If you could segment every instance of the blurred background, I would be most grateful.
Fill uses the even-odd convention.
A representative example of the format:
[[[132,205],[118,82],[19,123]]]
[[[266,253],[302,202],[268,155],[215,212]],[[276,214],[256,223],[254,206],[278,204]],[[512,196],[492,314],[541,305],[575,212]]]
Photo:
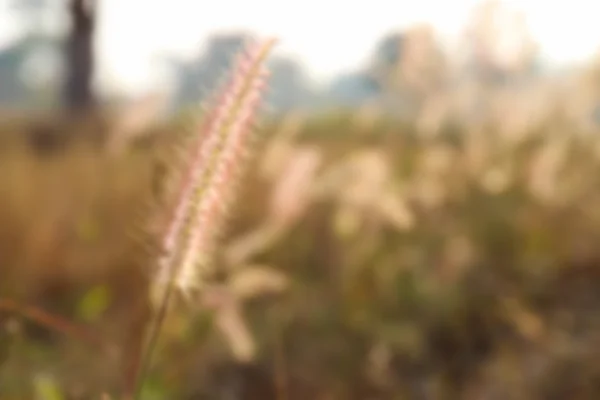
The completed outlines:
[[[476,0],[395,2],[378,0],[348,2],[223,0],[212,3],[191,0],[0,0],[0,399],[117,399],[130,384],[151,306],[150,290],[156,258],[151,229],[144,225],[154,204],[162,204],[166,177],[175,165],[167,150],[182,140],[202,104],[208,105],[228,75],[234,56],[254,37],[276,36],[279,42],[268,60],[270,74],[258,130],[265,141],[260,144],[213,265],[199,298],[175,308],[166,323],[142,399],[341,399],[482,399],[595,399],[600,397],[600,320],[596,311],[600,305],[600,5],[581,0],[547,2]]]
[[[75,56],[82,67],[93,69],[88,78],[94,96],[104,101],[138,98],[145,95],[161,95],[171,110],[201,100],[224,73],[231,55],[252,35],[275,35],[280,41],[270,66],[273,74],[268,102],[273,111],[284,112],[300,109],[318,112],[325,107],[360,106],[370,101],[389,105],[390,97],[408,97],[407,91],[431,92],[473,82],[504,83],[517,80],[522,85],[543,80],[558,80],[592,62],[598,51],[600,31],[595,17],[596,6],[585,1],[558,2],[548,5],[533,1],[484,2],[477,0],[462,0],[448,4],[431,0],[410,4],[396,4],[380,0],[352,5],[274,2],[263,0],[246,3],[228,0],[206,7],[195,2],[184,0],[170,2],[133,0],[126,3],[110,0],[82,2],[82,7],[93,7],[93,14],[77,14],[65,0],[3,0],[0,4],[0,62],[3,86],[0,100],[6,107],[50,107],[58,104],[75,58],[67,56],[65,47],[77,34],[82,35],[80,53],[91,52],[92,63]],[[403,82],[392,82],[397,68],[412,69],[404,72]],[[426,78],[424,63],[434,64]]]

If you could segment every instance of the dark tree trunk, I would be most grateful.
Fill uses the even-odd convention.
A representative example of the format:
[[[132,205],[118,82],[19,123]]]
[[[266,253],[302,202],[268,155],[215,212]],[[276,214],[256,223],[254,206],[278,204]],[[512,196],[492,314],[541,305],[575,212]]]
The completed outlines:
[[[89,110],[94,104],[94,96],[92,86],[93,70],[94,65],[93,48],[94,22],[94,0],[70,0],[70,8],[71,30],[67,39],[65,52],[66,62],[66,78],[64,90],[64,100],[66,105],[69,110],[77,112]]]

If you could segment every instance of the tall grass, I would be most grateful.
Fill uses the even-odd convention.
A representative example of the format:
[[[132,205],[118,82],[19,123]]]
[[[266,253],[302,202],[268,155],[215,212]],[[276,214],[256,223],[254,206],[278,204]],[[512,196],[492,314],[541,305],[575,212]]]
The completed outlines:
[[[158,300],[158,309],[153,323],[150,327],[148,345],[143,353],[134,398],[138,400],[155,345],[175,289],[190,298],[192,289],[202,289],[203,279],[212,257],[216,241],[237,194],[237,187],[244,174],[247,161],[253,147],[254,125],[267,74],[263,63],[275,41],[271,40],[251,46],[242,53],[236,62],[230,79],[203,122],[189,141],[180,151],[181,170],[173,177],[173,193],[172,206],[165,210],[164,230],[161,236],[161,244],[164,254],[159,260],[154,294]]]
[[[590,123],[580,123],[556,105],[570,101],[571,97],[548,98],[547,91],[486,93],[488,106],[477,118],[463,112],[450,93],[424,104],[423,113],[404,123],[387,120],[375,108],[306,119],[300,113],[252,130],[264,84],[263,56],[272,44],[263,42],[247,49],[220,93],[200,117],[194,109],[186,133],[170,122],[117,147],[86,139],[66,140],[44,150],[3,135],[0,189],[0,398],[33,398],[41,392],[76,399],[93,398],[101,393],[152,398],[264,399],[468,398],[598,398],[597,349],[600,330],[595,310],[600,304],[598,281],[600,216],[598,181],[600,140]],[[107,132],[122,132],[109,120],[71,128],[74,137],[102,124]],[[143,236],[152,239],[141,248],[128,235],[127,227],[141,224]],[[25,120],[31,127],[21,132],[59,132],[67,128]],[[253,162],[247,156],[260,151],[252,142],[265,135],[274,138]],[[174,143],[174,152],[161,159],[163,146]],[[157,201],[145,208],[149,197]]]

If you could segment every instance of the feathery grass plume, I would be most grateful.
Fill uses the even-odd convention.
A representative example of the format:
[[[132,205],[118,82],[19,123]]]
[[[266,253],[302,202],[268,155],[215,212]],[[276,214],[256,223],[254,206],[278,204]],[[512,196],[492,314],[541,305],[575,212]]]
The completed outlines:
[[[209,265],[220,233],[226,220],[227,214],[236,196],[238,183],[244,174],[253,142],[253,127],[266,83],[267,72],[264,62],[274,44],[274,39],[249,44],[236,60],[229,80],[219,94],[201,123],[192,136],[186,138],[178,154],[180,165],[168,188],[174,200],[159,218],[163,223],[159,240],[163,254],[158,260],[158,270],[154,282],[153,299],[158,305],[158,311],[149,328],[148,343],[139,363],[133,398],[138,398],[158,335],[165,318],[171,297],[177,290],[188,297],[192,289],[199,288],[201,275]]]
[[[176,190],[174,208],[169,212],[166,228],[162,236],[162,244],[165,255],[160,259],[157,280],[158,290],[172,284],[185,294],[198,283],[198,275],[209,263],[215,244],[235,195],[237,183],[241,177],[252,145],[252,127],[266,81],[267,71],[262,64],[275,41],[271,40],[249,46],[236,61],[231,78],[217,100],[214,109],[207,115],[199,136],[189,151],[185,151],[180,155],[184,159],[183,174],[175,180]]]

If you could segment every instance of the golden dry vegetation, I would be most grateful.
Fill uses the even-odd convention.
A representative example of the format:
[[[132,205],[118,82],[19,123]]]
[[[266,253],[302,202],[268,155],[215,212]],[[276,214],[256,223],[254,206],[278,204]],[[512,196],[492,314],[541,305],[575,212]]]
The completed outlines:
[[[308,118],[298,114],[267,122],[260,128],[268,139],[253,167],[222,244],[213,274],[196,303],[183,302],[181,312],[169,316],[144,399],[594,399],[600,395],[599,341],[600,319],[595,317],[600,304],[600,132],[574,111],[577,91],[552,102],[546,87],[536,87],[525,94],[499,91],[490,94],[485,118],[474,119],[458,110],[461,97],[442,95],[431,98],[412,120],[401,124],[385,118],[372,109]],[[137,353],[140,325],[150,306],[149,285],[154,255],[134,235],[149,202],[160,200],[165,165],[160,153],[179,131],[177,120],[145,129],[126,144],[110,146],[124,134],[109,117],[76,122],[42,116],[2,119],[0,126],[0,399],[94,399],[120,393]]]

